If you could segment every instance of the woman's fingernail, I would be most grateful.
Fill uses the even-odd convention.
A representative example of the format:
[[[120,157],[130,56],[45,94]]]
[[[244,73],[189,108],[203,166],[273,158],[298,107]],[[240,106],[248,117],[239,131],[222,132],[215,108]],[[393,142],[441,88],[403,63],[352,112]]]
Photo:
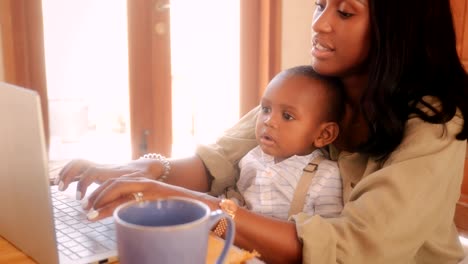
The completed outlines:
[[[76,191],[76,200],[81,200],[82,196],[81,192],[80,191]]]
[[[99,212],[93,209],[91,209],[87,214],[87,216],[86,214],[88,220],[91,220],[97,218],[99,216]]]
[[[60,181],[59,184],[58,189],[59,191],[63,191],[64,189],[64,185],[63,181]]]
[[[54,184],[57,185],[59,183],[60,179],[61,178],[57,176],[54,181]]]
[[[88,205],[89,201],[88,202],[88,198],[84,198],[81,202],[81,205],[84,210]]]

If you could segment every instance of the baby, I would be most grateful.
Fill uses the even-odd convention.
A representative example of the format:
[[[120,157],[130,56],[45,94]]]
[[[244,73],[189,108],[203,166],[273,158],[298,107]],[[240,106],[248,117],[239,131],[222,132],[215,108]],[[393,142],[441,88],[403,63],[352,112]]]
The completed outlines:
[[[244,156],[239,163],[240,169],[240,177],[237,183],[237,189],[243,197],[246,207],[251,210],[266,215],[283,219],[289,219],[291,204],[299,181],[306,167],[310,162],[319,164],[309,187],[305,186],[306,196],[302,211],[309,214],[317,214],[327,217],[331,217],[339,215],[343,207],[342,194],[342,185],[338,167],[336,162],[326,159],[327,153],[323,148],[334,141],[337,137],[339,132],[338,124],[344,112],[344,97],[342,84],[336,79],[319,75],[309,66],[298,66],[284,71],[275,76],[268,85],[261,100],[261,110],[258,115],[256,126],[256,138],[259,145]]]

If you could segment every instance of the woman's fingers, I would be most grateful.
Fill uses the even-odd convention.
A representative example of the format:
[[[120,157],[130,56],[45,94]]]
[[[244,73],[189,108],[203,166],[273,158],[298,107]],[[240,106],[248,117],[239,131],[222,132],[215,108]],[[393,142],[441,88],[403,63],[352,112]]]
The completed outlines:
[[[149,169],[151,165],[151,160],[135,160],[123,166],[109,165],[104,165],[96,164],[86,160],[73,160],[66,165],[60,172],[58,177],[55,182],[59,186],[59,190],[64,190],[68,188],[69,184],[73,181],[78,181],[77,190],[77,194],[76,196],[78,200],[85,197],[88,186],[93,183],[102,183],[113,178],[118,178],[123,176],[155,178],[159,175],[153,175],[149,174]],[[153,173],[158,170],[153,168]]]
[[[92,183],[96,183],[101,184],[105,182],[110,179],[122,177],[127,174],[131,170],[126,170],[110,166],[104,167],[106,166],[93,166],[95,167],[90,167],[83,172],[82,173],[79,178],[77,186],[77,201],[86,196],[87,189]],[[135,172],[130,172],[133,173]]]
[[[99,209],[102,207],[106,207],[107,205],[119,200],[128,200],[135,199],[133,193],[141,192],[143,193],[148,190],[155,185],[158,185],[153,181],[149,180],[141,175],[143,174],[137,172],[115,179],[111,179],[105,182],[94,191],[88,198],[87,206],[83,209],[90,209],[91,207],[94,209]]]
[[[104,191],[107,187],[113,183],[116,179],[110,179],[103,183],[97,188],[87,197],[84,200],[83,198],[82,205],[83,209],[88,210],[92,209],[94,204],[94,202],[100,193]]]
[[[116,208],[120,205],[126,202],[132,201],[134,197],[121,197],[119,199],[107,204],[107,205],[98,209],[92,209],[88,211],[87,216],[88,220],[96,221],[107,217],[112,216],[113,213],[115,209]]]
[[[59,176],[55,183],[59,185],[59,190],[63,190],[67,189],[70,183],[74,181],[78,181],[76,196],[78,200],[85,196],[88,186],[93,183],[102,183],[109,179],[121,177],[123,175],[129,174],[133,173],[139,169],[130,165],[123,166],[107,165],[102,165],[93,163],[86,160],[74,160],[69,163],[60,171]]]
[[[133,193],[143,192],[143,194],[147,192],[149,184],[155,184],[155,182],[142,177],[137,178],[125,176],[114,181],[103,189],[97,196],[93,202],[93,208],[98,209],[106,206],[116,200],[123,198],[129,198],[134,199]]]
[[[111,215],[114,209],[121,204],[130,201],[135,200],[135,194],[141,192],[143,195],[143,199],[145,199],[145,193],[148,194],[148,199],[151,193],[153,198],[156,192],[155,187],[159,184],[155,182],[143,177],[136,178],[135,175],[129,175],[118,179],[109,180],[98,188],[89,198],[89,202],[88,207],[91,208],[87,215],[88,219],[93,220],[97,220]]]
[[[100,184],[108,180],[108,179],[117,178],[122,175],[118,171],[114,171],[110,168],[90,167],[81,174],[77,184],[76,197],[77,201],[81,199],[86,196],[87,188],[93,183],[98,183]]]
[[[65,165],[63,169],[59,172],[58,176],[55,181],[55,184],[59,185],[59,190],[64,190],[68,187],[69,183],[78,179],[82,173],[90,167],[94,165],[94,164],[88,161],[84,160],[72,160],[72,161]]]

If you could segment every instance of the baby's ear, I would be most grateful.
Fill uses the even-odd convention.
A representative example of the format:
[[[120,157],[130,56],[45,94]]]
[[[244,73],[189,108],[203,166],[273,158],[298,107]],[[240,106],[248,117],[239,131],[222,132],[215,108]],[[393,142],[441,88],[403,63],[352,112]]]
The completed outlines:
[[[327,145],[332,143],[338,136],[339,132],[339,127],[337,123],[335,122],[327,122],[321,124],[319,130],[320,128],[320,132],[318,136],[314,141],[314,146],[318,148],[321,148]]]

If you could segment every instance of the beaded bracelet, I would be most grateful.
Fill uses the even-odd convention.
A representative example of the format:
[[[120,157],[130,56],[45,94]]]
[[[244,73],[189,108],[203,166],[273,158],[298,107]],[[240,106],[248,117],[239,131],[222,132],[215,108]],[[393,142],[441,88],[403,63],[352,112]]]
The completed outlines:
[[[163,174],[156,180],[163,182],[166,180],[170,172],[171,168],[170,163],[167,159],[167,158],[162,155],[155,153],[147,153],[149,154],[145,154],[139,159],[152,159],[160,161],[163,165],[164,166],[164,170]]]

